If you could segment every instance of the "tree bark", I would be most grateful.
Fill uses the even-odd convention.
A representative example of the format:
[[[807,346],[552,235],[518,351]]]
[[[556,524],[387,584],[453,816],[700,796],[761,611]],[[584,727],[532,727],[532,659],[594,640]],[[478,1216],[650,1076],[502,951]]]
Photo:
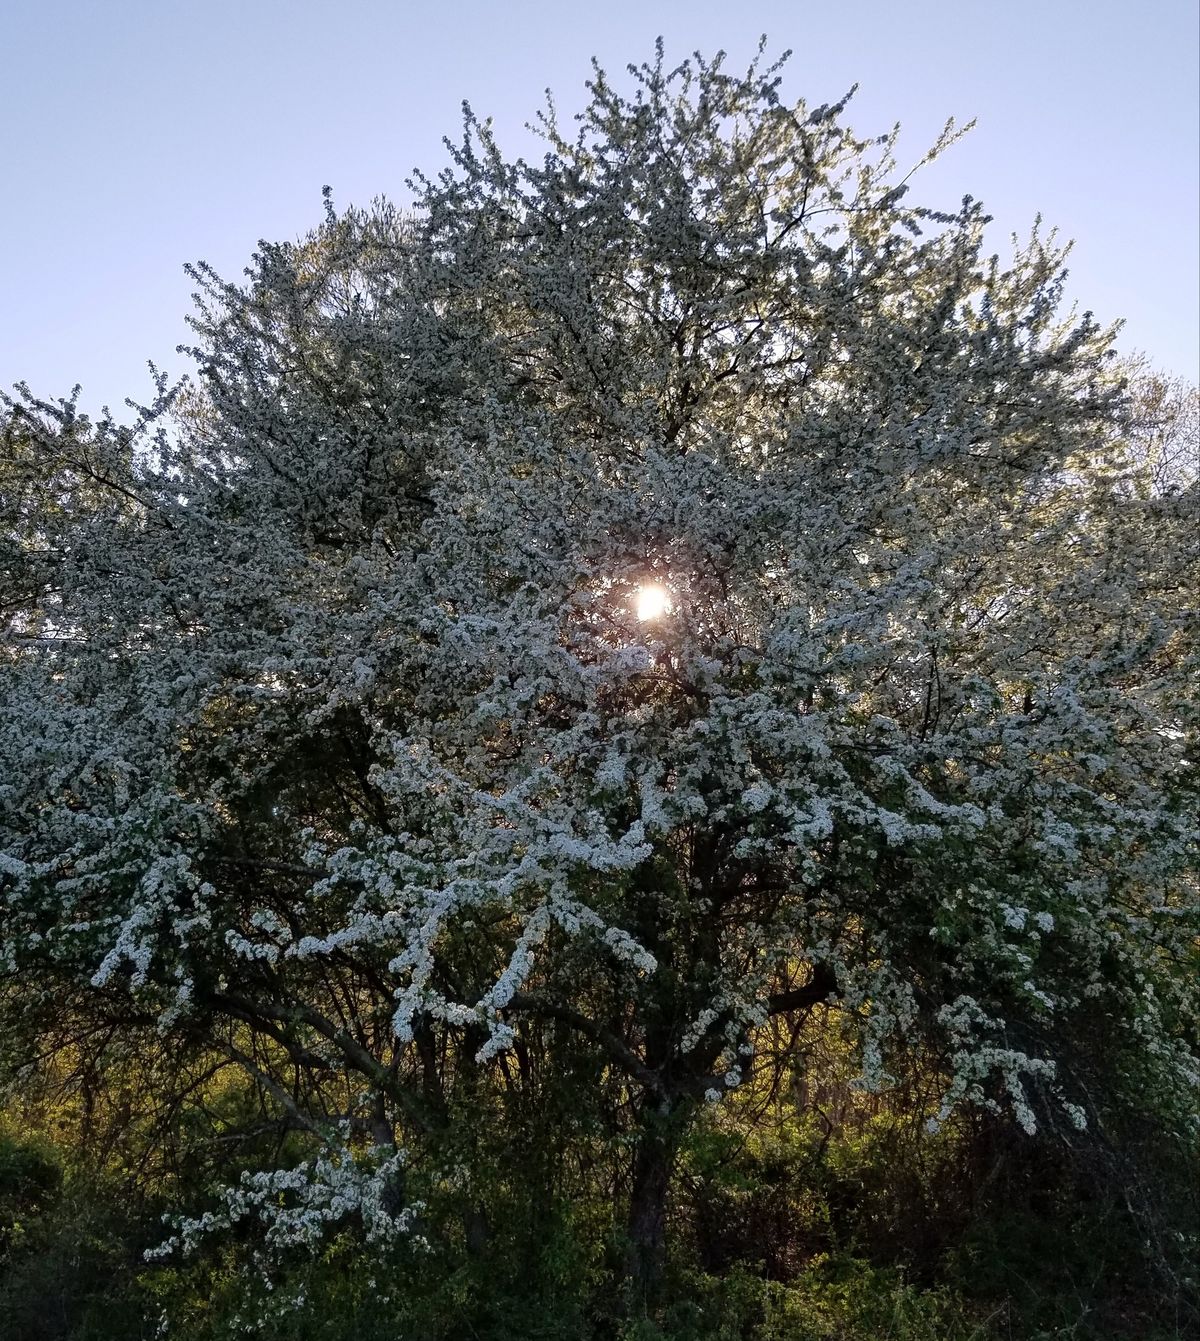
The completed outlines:
[[[627,1225],[628,1243],[625,1262],[625,1289],[628,1311],[634,1316],[643,1316],[652,1310],[661,1293],[666,1260],[666,1208],[672,1168],[678,1144],[677,1106],[664,1099],[652,1105],[647,1103],[642,1111],[641,1131],[634,1153]]]

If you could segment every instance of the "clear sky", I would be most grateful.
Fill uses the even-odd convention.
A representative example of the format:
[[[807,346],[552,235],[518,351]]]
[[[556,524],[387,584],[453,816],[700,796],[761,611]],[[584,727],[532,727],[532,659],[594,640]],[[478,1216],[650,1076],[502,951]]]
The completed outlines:
[[[191,294],[182,263],[205,258],[227,277],[238,277],[259,238],[292,239],[320,222],[323,183],[346,205],[384,194],[402,202],[410,169],[437,170],[446,160],[440,137],[458,132],[462,99],[495,120],[502,144],[515,154],[532,148],[525,126],[550,86],[563,115],[580,107],[593,53],[611,74],[651,56],[656,34],[666,38],[668,58],[725,48],[741,67],[765,31],[774,51],[793,48],[784,91],[820,104],[861,83],[848,120],[861,132],[882,132],[899,119],[910,156],[916,160],[950,114],[979,127],[913,185],[913,200],[952,207],[969,191],[995,215],[994,246],[1027,229],[1037,211],[1073,239],[1071,296],[1105,320],[1126,318],[1122,347],[1141,350],[1166,371],[1197,378],[1200,226],[1200,57],[1196,0],[674,0],[490,0],[5,0],[0,9],[0,150],[9,201],[0,214],[0,386],[25,378],[39,395],[65,395],[78,380],[85,410],[149,394],[146,359],[177,372]]]

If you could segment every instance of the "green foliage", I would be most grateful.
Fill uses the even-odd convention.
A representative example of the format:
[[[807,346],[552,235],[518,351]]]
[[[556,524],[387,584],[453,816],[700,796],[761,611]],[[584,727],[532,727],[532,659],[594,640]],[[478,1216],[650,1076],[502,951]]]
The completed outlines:
[[[986,1326],[949,1290],[913,1288],[898,1270],[877,1268],[852,1257],[822,1257],[815,1260],[801,1279],[790,1283],[768,1281],[740,1269],[719,1277],[693,1275],[680,1283],[687,1287],[659,1324],[631,1328],[627,1337],[655,1341],[983,1341]]]
[[[931,1135],[913,1118],[911,1094],[893,1104],[845,1088],[836,1054],[806,1079],[830,1120],[788,1098],[708,1114],[689,1135],[677,1166],[671,1212],[673,1246],[660,1305],[640,1320],[625,1317],[612,1283],[623,1250],[601,1163],[585,1178],[556,1169],[557,1194],[547,1190],[548,1149],[531,1126],[530,1161],[486,1144],[487,1122],[475,1123],[473,1176],[425,1170],[415,1180],[428,1209],[427,1239],[368,1249],[352,1231],[333,1238],[321,1254],[256,1267],[251,1239],[211,1245],[190,1261],[149,1267],[140,1255],[163,1234],[160,1216],[172,1198],[158,1174],[158,1192],[126,1171],[90,1175],[80,1166],[77,1119],[53,1118],[60,1146],[43,1133],[8,1131],[0,1143],[0,1201],[9,1238],[0,1263],[0,1301],[13,1341],[131,1341],[158,1335],[159,1320],[169,1317],[171,1341],[233,1341],[264,1335],[276,1341],[460,1341],[915,1341],[1181,1341],[1197,1323],[1195,1268],[1194,1154],[1143,1131],[1121,1133],[1124,1166],[1105,1163],[1098,1145],[1047,1148],[997,1123],[948,1125]],[[217,1091],[227,1122],[240,1120],[233,1091]]]
[[[38,1214],[58,1193],[61,1183],[61,1171],[50,1150],[40,1141],[32,1144],[19,1141],[10,1136],[0,1134],[0,1258],[5,1257],[24,1232],[24,1222],[29,1216]]]
[[[129,1204],[128,1189],[113,1181],[63,1173],[53,1164],[55,1175],[36,1202],[29,1204],[0,1259],[0,1315],[4,1320],[3,1336],[18,1341],[139,1341],[156,1336],[157,1320],[153,1294],[143,1287],[141,1253],[155,1241],[157,1225],[148,1207]]]

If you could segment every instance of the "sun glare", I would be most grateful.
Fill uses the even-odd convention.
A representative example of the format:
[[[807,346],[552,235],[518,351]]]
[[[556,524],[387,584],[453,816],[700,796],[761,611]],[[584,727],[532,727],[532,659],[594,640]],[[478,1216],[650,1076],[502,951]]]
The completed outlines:
[[[670,612],[671,606],[670,596],[666,589],[656,583],[639,587],[637,592],[636,609],[639,620],[646,621],[656,619]]]

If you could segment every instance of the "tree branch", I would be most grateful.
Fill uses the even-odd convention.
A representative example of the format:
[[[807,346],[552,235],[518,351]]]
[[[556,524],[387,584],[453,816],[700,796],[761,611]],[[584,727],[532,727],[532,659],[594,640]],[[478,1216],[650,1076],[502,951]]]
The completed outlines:
[[[616,1034],[569,1007],[524,994],[514,994],[505,1010],[525,1012],[562,1021],[603,1047],[611,1059],[617,1062],[629,1075],[647,1088],[657,1093],[665,1092],[664,1079],[653,1070]]]
[[[830,996],[840,996],[840,991],[834,971],[825,964],[814,965],[812,976],[807,984],[770,994],[767,999],[768,1014],[772,1015],[810,1009],[816,1005],[825,1003]]]

